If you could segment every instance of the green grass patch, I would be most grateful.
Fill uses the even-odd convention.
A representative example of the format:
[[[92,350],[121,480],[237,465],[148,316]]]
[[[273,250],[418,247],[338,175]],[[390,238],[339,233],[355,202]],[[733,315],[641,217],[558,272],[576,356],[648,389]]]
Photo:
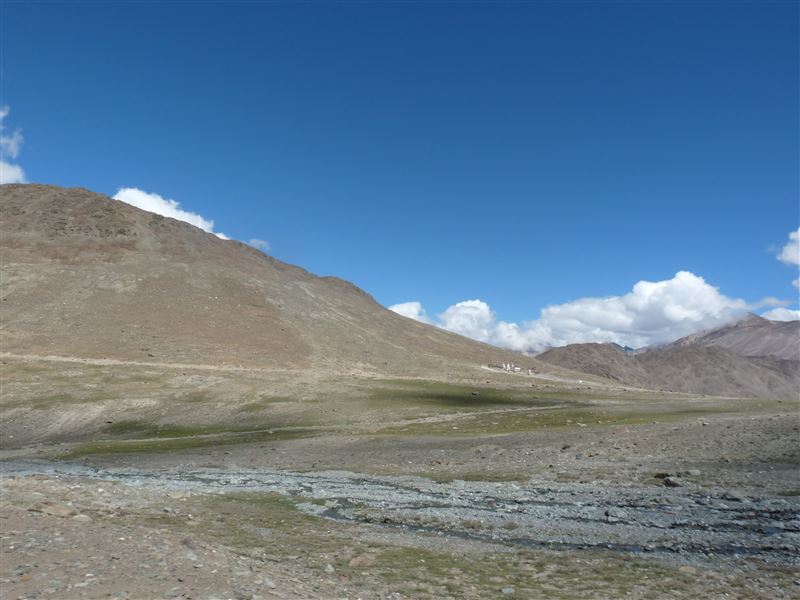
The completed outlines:
[[[544,429],[561,429],[602,426],[613,426],[646,424],[656,422],[671,422],[716,413],[730,413],[739,412],[735,407],[680,407],[636,406],[626,405],[622,407],[616,406],[601,407],[574,407],[524,411],[509,411],[502,413],[468,415],[457,420],[423,423],[412,423],[379,429],[378,434],[404,436],[409,435],[428,436],[494,435],[534,431]]]
[[[184,437],[168,437],[152,439],[104,440],[80,444],[68,450],[57,457],[66,460],[89,456],[123,454],[152,453],[165,453],[202,448],[264,442],[274,442],[313,436],[320,432],[304,429],[279,429],[236,432],[229,431],[221,434],[191,435]]]
[[[253,431],[252,427],[208,426],[184,426],[172,424],[161,425],[142,421],[127,420],[115,422],[104,428],[103,432],[117,436],[128,436],[140,438],[167,438],[244,432]]]

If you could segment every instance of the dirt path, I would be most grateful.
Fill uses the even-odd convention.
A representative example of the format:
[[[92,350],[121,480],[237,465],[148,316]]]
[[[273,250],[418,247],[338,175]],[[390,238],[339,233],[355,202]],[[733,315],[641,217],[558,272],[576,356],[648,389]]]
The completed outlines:
[[[42,355],[20,354],[5,352],[0,352],[0,359],[5,358],[20,360],[71,363],[100,366],[136,366],[183,370],[193,370],[227,372],[275,372],[283,369],[273,369],[246,367],[227,365],[218,365],[175,363],[121,360],[106,358],[102,359],[52,355]]]

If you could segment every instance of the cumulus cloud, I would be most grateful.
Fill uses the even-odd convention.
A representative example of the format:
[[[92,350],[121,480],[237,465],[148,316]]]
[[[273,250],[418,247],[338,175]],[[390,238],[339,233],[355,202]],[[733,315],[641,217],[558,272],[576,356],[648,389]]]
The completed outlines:
[[[789,241],[784,246],[778,255],[778,259],[785,264],[794,265],[800,265],[800,227],[796,231],[789,232]]]
[[[12,164],[0,159],[0,184],[21,183],[26,183],[26,178],[25,173],[19,165]]]
[[[463,301],[449,307],[442,313],[438,315],[440,327],[465,336],[488,341],[496,324],[496,317],[489,305],[479,299]]]
[[[213,231],[214,222],[205,218],[198,214],[187,211],[181,208],[179,202],[171,199],[166,199],[157,194],[146,192],[137,188],[122,188],[112,197],[116,199],[147,211],[186,222],[226,240],[231,238],[222,233]]]
[[[269,251],[271,247],[268,241],[255,238],[248,240],[247,244],[263,252]]]
[[[775,321],[789,321],[800,320],[800,310],[796,310],[784,308],[775,308],[760,315],[764,318]]]
[[[427,316],[420,302],[408,302],[397,304],[387,307],[391,310],[396,313],[423,323],[429,324],[433,323]]]
[[[460,302],[449,307],[431,322],[437,326],[482,341],[513,350],[528,352],[540,351],[550,347],[582,342],[612,342],[633,347],[638,347],[671,341],[701,329],[715,327],[745,315],[751,307],[743,300],[730,298],[720,293],[718,289],[691,272],[680,271],[672,279],[656,282],[640,281],[625,295],[600,298],[584,298],[563,304],[550,306],[542,310],[538,319],[519,324],[500,320],[488,304],[478,299]],[[418,320],[427,313],[418,301],[391,306],[394,311]]]
[[[19,154],[23,140],[22,134],[19,130],[15,130],[12,134],[8,135],[5,131],[5,126],[4,121],[10,112],[9,106],[2,106],[0,109],[0,184],[13,183],[23,183],[27,181],[22,167],[9,161],[17,158]]]

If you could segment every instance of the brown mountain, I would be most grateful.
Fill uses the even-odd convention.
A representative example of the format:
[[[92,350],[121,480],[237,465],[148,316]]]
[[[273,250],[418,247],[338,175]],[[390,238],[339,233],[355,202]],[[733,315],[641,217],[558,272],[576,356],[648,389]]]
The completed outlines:
[[[742,320],[714,329],[696,333],[671,343],[669,347],[697,346],[726,348],[741,356],[772,356],[777,358],[796,361],[800,359],[800,321],[774,322],[752,314]]]
[[[682,392],[724,396],[778,398],[796,398],[800,392],[800,362],[765,356],[746,357],[722,347],[686,344],[651,349],[637,353],[627,353],[616,344],[574,344],[549,350],[536,356],[541,360],[553,365],[606,377],[632,386],[665,389]]]
[[[634,385],[638,387],[652,387],[651,376],[641,364],[616,344],[590,343],[583,343],[554,348],[538,355],[537,358],[550,364],[585,373],[589,373],[629,385]]]
[[[0,188],[0,241],[2,245],[1,334],[2,351],[15,354],[62,355],[135,361],[319,369],[331,371],[429,376],[490,363],[513,362],[538,370],[540,362],[410,320],[385,309],[359,288],[336,277],[321,277],[275,259],[237,241],[222,240],[189,224],[150,213],[88,190],[39,185],[5,185]]]

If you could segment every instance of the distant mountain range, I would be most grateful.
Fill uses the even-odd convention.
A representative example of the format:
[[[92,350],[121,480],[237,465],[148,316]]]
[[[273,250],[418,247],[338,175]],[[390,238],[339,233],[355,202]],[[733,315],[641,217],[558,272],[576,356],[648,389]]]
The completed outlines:
[[[688,336],[666,345],[628,352],[617,344],[574,344],[549,350],[536,356],[539,359],[553,365],[593,374],[633,386],[666,389],[683,392],[719,395],[788,398],[798,398],[800,390],[800,322],[773,322],[754,315],[750,315],[740,321]]]

